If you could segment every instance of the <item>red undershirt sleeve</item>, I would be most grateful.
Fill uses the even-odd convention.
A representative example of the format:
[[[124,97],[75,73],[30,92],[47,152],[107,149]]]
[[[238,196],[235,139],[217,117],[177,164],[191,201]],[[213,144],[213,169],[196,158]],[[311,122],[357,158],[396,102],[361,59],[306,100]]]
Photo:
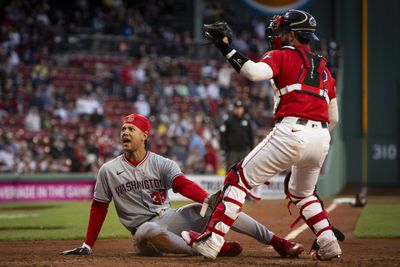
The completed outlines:
[[[96,241],[100,231],[103,223],[107,214],[109,203],[100,202],[93,199],[90,211],[90,214],[88,226],[87,230],[85,243],[91,247],[92,249]]]
[[[187,178],[187,177],[183,175],[179,175],[173,180],[172,185],[174,192],[178,192],[182,195],[194,201],[201,203],[203,203],[205,198],[208,196],[208,193],[195,183]]]

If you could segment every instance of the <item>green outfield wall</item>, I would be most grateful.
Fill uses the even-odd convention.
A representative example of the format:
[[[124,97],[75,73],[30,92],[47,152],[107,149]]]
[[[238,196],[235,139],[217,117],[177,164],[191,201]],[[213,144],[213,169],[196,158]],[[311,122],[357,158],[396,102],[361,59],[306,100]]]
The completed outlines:
[[[343,185],[363,185],[365,180],[367,186],[400,186],[398,145],[399,147],[400,102],[400,72],[398,66],[400,59],[399,50],[397,46],[400,40],[398,32],[398,13],[400,9],[400,1],[392,0],[385,1],[371,0],[365,1],[367,5],[367,47],[368,73],[367,77],[368,91],[368,116],[367,147],[366,176],[362,171],[364,164],[362,158],[363,149],[362,118],[365,114],[362,113],[362,64],[362,9],[363,1],[345,0],[319,1],[315,0],[307,8],[317,19],[319,26],[318,35],[323,38],[334,38],[341,49],[341,71],[338,77],[338,98],[340,106],[340,120],[339,127],[334,134],[334,140],[330,154],[327,159],[325,173],[321,178],[319,188],[325,192],[336,192]]]

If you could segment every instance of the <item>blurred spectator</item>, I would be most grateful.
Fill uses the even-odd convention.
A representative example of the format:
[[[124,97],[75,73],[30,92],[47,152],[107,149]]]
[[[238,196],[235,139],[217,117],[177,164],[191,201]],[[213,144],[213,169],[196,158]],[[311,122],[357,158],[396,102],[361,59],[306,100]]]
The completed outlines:
[[[87,90],[84,94],[77,98],[76,103],[76,108],[78,115],[83,116],[88,116],[93,123],[97,123],[101,120],[103,113],[103,108],[98,100],[88,91]]]
[[[140,63],[133,72],[133,77],[135,81],[142,84],[143,83],[147,81],[147,75],[146,71],[148,63],[149,62],[145,59],[147,58],[143,58]]]
[[[61,122],[66,122],[68,119],[68,113],[65,107],[65,103],[60,101],[57,101],[55,104],[55,109],[53,111],[53,115],[61,120]]]
[[[189,95],[189,90],[188,88],[186,79],[182,77],[183,78],[178,79],[178,80],[175,86],[175,90],[177,95],[184,97],[188,97]]]
[[[184,128],[181,124],[181,119],[180,114],[176,113],[172,113],[170,118],[169,125],[167,133],[167,136],[170,138],[177,138],[181,136],[184,136],[188,133],[186,133]]]
[[[11,143],[8,142],[4,144],[4,145],[0,150],[0,171],[3,172],[10,172],[14,171],[14,154]]]
[[[197,87],[197,90],[196,90],[200,97],[200,99],[206,99],[208,97],[208,93],[207,91],[205,79],[201,79]]]
[[[43,59],[35,65],[32,72],[32,83],[35,87],[36,86],[43,84],[47,82],[49,77],[49,71],[47,65],[46,65],[44,60]]]
[[[45,104],[42,97],[41,92],[38,88],[37,90],[33,91],[33,94],[31,95],[30,102],[29,106],[32,107],[36,107],[39,112],[42,112],[45,108]]]
[[[214,60],[208,60],[206,64],[202,65],[201,70],[200,68],[200,73],[202,78],[216,78],[218,74],[216,66],[216,61]]]
[[[235,72],[233,68],[228,63],[224,62],[221,68],[219,69],[218,74],[218,85],[220,88],[220,92],[222,97],[225,98],[232,98],[234,94],[234,93],[231,87],[232,77],[232,76]]]
[[[66,118],[68,122],[77,122],[79,118],[79,114],[77,109],[75,107],[75,102],[71,101],[68,101],[66,105],[66,108],[67,118]]]
[[[253,23],[254,30],[258,39],[261,40],[265,40],[265,34],[266,22],[264,20],[260,20],[256,19],[257,20],[253,20],[252,25]]]
[[[15,167],[15,172],[23,174],[28,174],[35,173],[37,170],[37,164],[35,160],[33,159],[32,154],[30,151],[26,151],[26,152],[23,156],[21,161],[17,162],[16,166]]]
[[[217,150],[213,148],[212,144],[208,142],[206,145],[206,153],[204,157],[204,163],[205,167],[204,168],[204,172],[207,174],[213,174],[217,173],[218,169],[218,154]]]
[[[123,85],[126,86],[133,86],[135,82],[135,70],[132,64],[131,60],[126,60],[124,65],[122,66],[121,71],[121,80]]]
[[[13,68],[19,65],[20,61],[19,55],[17,53],[13,48],[9,53],[7,64],[8,68]]]
[[[218,99],[220,96],[220,89],[218,85],[215,81],[214,79],[207,79],[209,78],[205,79],[205,89],[209,98],[214,99]]]
[[[150,105],[148,101],[146,100],[146,96],[143,94],[139,94],[138,98],[134,103],[134,107],[137,112],[138,113],[144,116],[149,117],[151,109],[150,110]]]
[[[175,137],[171,139],[171,147],[168,153],[168,157],[172,159],[177,162],[179,166],[184,168],[186,165],[188,142],[186,138],[184,137]]]
[[[25,126],[26,129],[32,131],[40,131],[41,129],[41,118],[38,112],[38,110],[34,105],[29,111],[25,118],[24,122]]]
[[[203,159],[200,161],[204,161],[205,150],[205,146],[201,137],[193,130],[192,130],[190,134],[189,145],[189,150],[191,151],[195,151],[197,155]]]
[[[184,171],[186,173],[204,173],[204,155],[202,156],[200,151],[198,147],[191,146],[189,150]]]

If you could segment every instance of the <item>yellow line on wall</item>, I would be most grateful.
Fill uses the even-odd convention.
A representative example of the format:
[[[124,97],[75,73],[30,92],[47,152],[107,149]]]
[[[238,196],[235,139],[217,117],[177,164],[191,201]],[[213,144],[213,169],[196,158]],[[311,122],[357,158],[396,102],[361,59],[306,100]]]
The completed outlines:
[[[368,27],[367,23],[368,23],[367,5],[368,1],[367,0],[363,0],[362,7],[362,119],[362,124],[363,134],[368,134]]]
[[[362,182],[365,187],[368,182],[368,0],[363,0],[362,3]]]

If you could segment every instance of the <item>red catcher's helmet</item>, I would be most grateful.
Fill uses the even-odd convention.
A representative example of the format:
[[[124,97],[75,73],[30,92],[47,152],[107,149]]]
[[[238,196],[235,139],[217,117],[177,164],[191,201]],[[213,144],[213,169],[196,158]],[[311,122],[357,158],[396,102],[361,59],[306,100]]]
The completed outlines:
[[[317,23],[315,19],[312,15],[307,12],[300,10],[290,10],[282,16],[274,16],[273,19],[269,21],[269,24],[266,29],[266,35],[271,49],[281,49],[281,34],[285,32],[292,31],[301,37],[308,40],[312,42],[319,41],[318,37],[313,33],[316,31]]]

